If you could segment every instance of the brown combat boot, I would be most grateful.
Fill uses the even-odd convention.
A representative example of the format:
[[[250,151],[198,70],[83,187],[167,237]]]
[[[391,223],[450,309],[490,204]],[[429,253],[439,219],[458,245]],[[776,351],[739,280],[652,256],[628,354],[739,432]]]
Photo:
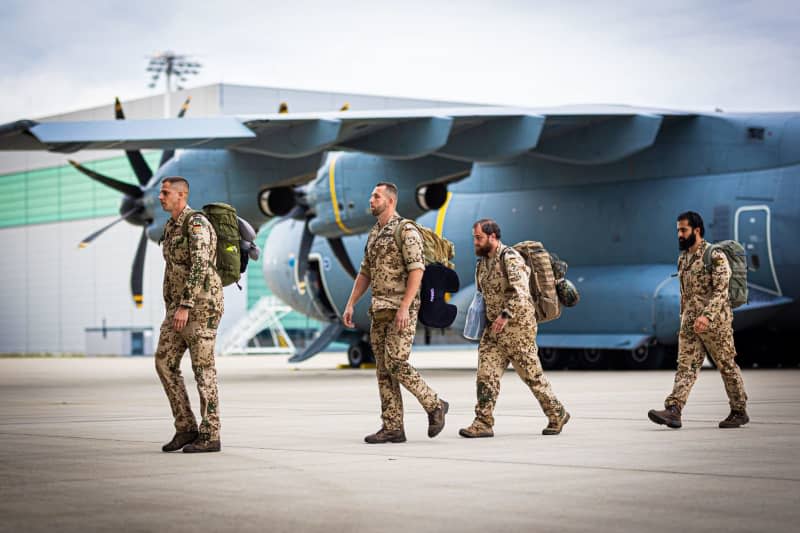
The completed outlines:
[[[445,425],[445,416],[449,409],[449,403],[443,400],[440,400],[440,405],[428,414],[429,425],[428,430],[428,434],[429,438],[434,438],[442,431]]]
[[[459,435],[466,438],[488,438],[494,436],[492,428],[476,420],[475,419],[469,427],[459,429]]]
[[[549,420],[547,427],[543,429],[542,434],[545,435],[556,435],[560,434],[562,430],[564,425],[570,420],[570,415],[562,406],[559,412],[555,418]]]
[[[201,435],[194,442],[183,447],[183,453],[196,453],[217,452],[221,452],[221,441],[218,439],[214,440],[210,440],[207,436]]]
[[[719,428],[737,428],[748,423],[749,421],[749,417],[745,411],[731,410],[731,411],[727,418],[719,423]]]
[[[393,443],[401,443],[406,442],[406,437],[403,429],[395,430],[386,430],[383,426],[380,430],[373,434],[367,435],[364,439],[365,442],[370,444]]]
[[[655,423],[667,426],[674,429],[680,428],[682,427],[681,418],[681,409],[674,405],[672,405],[663,410],[658,411],[654,410],[650,410],[648,413],[648,417]]]
[[[198,431],[190,431],[188,432],[176,432],[171,441],[162,446],[162,452],[171,452],[179,450],[188,444],[194,442],[198,436]]]

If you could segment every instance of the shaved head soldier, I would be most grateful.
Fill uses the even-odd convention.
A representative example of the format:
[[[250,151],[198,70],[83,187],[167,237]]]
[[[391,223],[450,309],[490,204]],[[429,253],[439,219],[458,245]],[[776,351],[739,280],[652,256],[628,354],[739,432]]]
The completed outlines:
[[[471,425],[458,431],[460,435],[467,438],[493,437],[493,411],[499,395],[501,379],[510,361],[519,376],[531,390],[547,417],[549,423],[543,430],[543,435],[555,435],[560,433],[570,416],[554,394],[541,366],[536,343],[537,323],[529,286],[529,271],[522,256],[513,248],[501,243],[501,229],[493,219],[482,219],[473,224],[473,240],[475,252],[479,259],[476,271],[477,290],[481,291],[485,302],[488,325],[480,338],[477,377],[477,403],[475,407],[475,418]]]
[[[166,262],[163,291],[167,315],[161,326],[158,346],[155,356],[156,369],[168,398],[174,418],[176,432],[171,441],[161,448],[166,452],[182,449],[188,453],[221,451],[217,380],[214,355],[217,328],[224,309],[222,281],[215,268],[217,236],[211,223],[206,217],[188,207],[189,184],[183,177],[163,178],[159,198],[163,209],[172,214],[165,227],[162,243],[163,255]],[[181,359],[188,347],[200,399],[201,423],[199,427],[192,411],[180,368]]]
[[[406,223],[401,233],[400,246],[395,238],[395,234],[403,219],[396,213],[397,187],[391,183],[381,182],[376,185],[370,197],[370,211],[378,219],[368,236],[364,258],[343,315],[343,322],[348,327],[354,327],[352,320],[354,306],[368,288],[372,288],[372,300],[369,312],[372,319],[370,338],[376,362],[383,425],[379,431],[364,438],[367,443],[405,442],[401,384],[415,396],[428,414],[428,436],[432,438],[439,434],[444,426],[449,403],[440,399],[408,361],[415,332],[420,301],[419,290],[424,269],[423,240],[414,224]]]
[[[681,318],[678,348],[678,364],[672,393],[665,399],[665,410],[649,410],[648,417],[654,422],[676,429],[682,426],[681,415],[706,355],[710,356],[720,371],[728,398],[731,411],[728,417],[719,423],[719,428],[735,428],[750,422],[745,408],[747,399],[740,369],[735,361],[736,353],[734,344],[732,322],[733,314],[729,299],[729,287],[732,271],[724,251],[715,248],[711,250],[711,269],[706,268],[704,256],[710,244],[704,240],[704,225],[702,217],[696,212],[689,211],[679,215],[677,219],[678,244],[681,251],[678,261]]]

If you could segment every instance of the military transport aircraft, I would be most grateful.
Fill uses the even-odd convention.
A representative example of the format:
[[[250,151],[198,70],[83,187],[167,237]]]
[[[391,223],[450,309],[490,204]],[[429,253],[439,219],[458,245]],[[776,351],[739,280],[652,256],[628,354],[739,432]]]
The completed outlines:
[[[47,150],[69,154],[84,149],[126,150],[140,185],[119,182],[73,163],[84,174],[124,194],[119,218],[144,228],[132,270],[133,299],[140,303],[146,238],[158,241],[167,217],[157,202],[160,177],[179,174],[191,178],[193,204],[227,201],[255,226],[275,217],[265,248],[264,274],[271,290],[296,310],[329,324],[312,346],[292,359],[307,359],[333,340],[348,340],[351,365],[369,358],[367,296],[356,309],[356,331],[344,329],[340,318],[364,249],[365,234],[375,221],[368,211],[369,192],[377,181],[393,181],[400,189],[398,211],[438,231],[456,244],[456,266],[463,286],[450,300],[460,308],[457,330],[474,292],[471,224],[480,217],[494,217],[502,227],[504,243],[537,239],[569,262],[569,277],[581,292],[581,303],[540,328],[539,344],[545,366],[654,368],[661,365],[677,341],[679,302],[675,217],[689,208],[704,215],[709,240],[737,239],[748,249],[750,303],[736,310],[735,325],[752,358],[742,364],[797,364],[796,352],[776,349],[800,320],[800,113],[739,114],[682,112],[621,106],[573,106],[542,109],[481,107],[421,110],[277,114],[248,117],[36,123],[27,119],[0,126],[0,150]],[[143,149],[165,149],[159,168],[151,171],[139,153]]]

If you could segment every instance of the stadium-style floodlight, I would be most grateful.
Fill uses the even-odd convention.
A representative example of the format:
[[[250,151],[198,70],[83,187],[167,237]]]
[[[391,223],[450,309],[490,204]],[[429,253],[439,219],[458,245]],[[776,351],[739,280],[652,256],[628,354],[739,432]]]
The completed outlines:
[[[180,54],[170,51],[160,52],[148,57],[149,63],[146,71],[152,74],[151,81],[148,86],[151,88],[155,88],[158,81],[162,74],[164,75],[166,87],[165,94],[165,118],[169,118],[170,114],[170,98],[172,90],[172,80],[173,76],[177,78],[178,82],[176,85],[177,90],[181,90],[185,87],[181,84],[187,81],[188,76],[198,74],[201,64],[188,59],[190,56]]]

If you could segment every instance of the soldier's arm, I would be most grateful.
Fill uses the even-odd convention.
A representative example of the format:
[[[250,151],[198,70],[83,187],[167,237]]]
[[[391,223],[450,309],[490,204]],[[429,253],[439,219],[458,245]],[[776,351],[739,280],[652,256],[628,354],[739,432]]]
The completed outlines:
[[[684,293],[681,280],[682,265],[681,256],[679,256],[677,263],[677,276],[679,287],[679,315],[682,315],[684,306]]]
[[[508,278],[508,286],[505,292],[505,314],[512,318],[519,312],[525,301],[530,299],[530,292],[526,268],[523,260],[517,253],[506,253],[503,257]]]
[[[365,293],[369,286],[371,280],[361,272],[359,272],[354,283],[349,300],[346,305],[346,307],[351,307],[355,305]]]
[[[403,262],[408,273],[408,278],[404,295],[401,306],[409,308],[419,290],[425,266],[424,264],[423,243],[422,237],[417,229],[410,225],[406,225],[403,232],[402,249]]]
[[[730,266],[724,253],[720,250],[713,250],[711,254],[712,276],[712,296],[702,313],[705,316],[713,323],[729,300],[729,285],[732,272]]]
[[[213,230],[209,221],[203,216],[198,214],[192,216],[187,225],[189,244],[189,252],[191,264],[185,285],[182,292],[180,306],[189,308],[193,307],[197,296],[201,291],[209,269],[215,267],[210,263],[213,252],[211,248],[211,234]]]
[[[369,244],[369,240],[364,251],[364,255],[360,267],[359,272],[356,278],[343,314],[342,319],[345,326],[350,327],[356,326],[352,321],[355,304],[359,301],[369,287],[371,280],[371,267],[367,251]]]

